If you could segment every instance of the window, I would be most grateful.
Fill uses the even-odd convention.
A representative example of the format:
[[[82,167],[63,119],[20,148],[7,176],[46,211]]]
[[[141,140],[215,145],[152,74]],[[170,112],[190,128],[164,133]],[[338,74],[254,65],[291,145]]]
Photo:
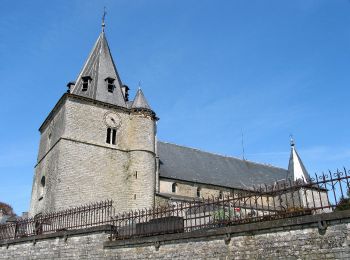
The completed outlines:
[[[105,79],[105,80],[107,84],[107,89],[109,93],[113,93],[113,92],[115,88],[114,81],[115,79],[109,77]]]
[[[172,192],[175,193],[177,192],[177,185],[178,184],[174,183],[172,185]]]
[[[219,199],[222,199],[223,197],[223,192],[221,190],[219,193]]]
[[[84,92],[88,90],[88,81],[83,81],[83,84],[82,91],[84,91]]]
[[[111,128],[108,128],[107,130],[106,143],[109,143],[110,145],[111,137],[110,139],[111,135]]]
[[[86,76],[82,77],[82,91],[85,92],[88,90],[88,87],[92,79],[90,76]]]
[[[116,143],[116,129],[113,129],[112,132],[112,144],[115,145]]]
[[[41,183],[42,187],[45,187],[46,181],[45,176],[42,176],[40,183]]]
[[[117,133],[116,129],[107,128],[106,143],[115,145],[116,143],[116,131]]]
[[[46,180],[45,176],[42,176],[41,180],[40,181],[40,185],[41,183],[40,188],[40,195],[38,200],[41,201],[43,199],[44,193],[44,188],[46,184]]]
[[[197,197],[201,197],[201,189],[199,186],[197,189]]]

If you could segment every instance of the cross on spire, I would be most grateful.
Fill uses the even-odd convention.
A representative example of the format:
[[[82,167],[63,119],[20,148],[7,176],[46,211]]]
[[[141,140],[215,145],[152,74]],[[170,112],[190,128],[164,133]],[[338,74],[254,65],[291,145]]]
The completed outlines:
[[[139,81],[138,84],[138,89],[141,89],[141,81]]]
[[[292,134],[290,134],[290,145],[293,147],[295,144],[295,142]]]
[[[107,13],[106,11],[106,7],[104,7],[104,10],[102,18],[102,32],[104,32],[105,24],[105,17]]]

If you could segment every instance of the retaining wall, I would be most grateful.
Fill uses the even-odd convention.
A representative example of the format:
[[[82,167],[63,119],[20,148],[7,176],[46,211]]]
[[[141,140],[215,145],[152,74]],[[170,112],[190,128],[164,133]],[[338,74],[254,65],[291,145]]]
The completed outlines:
[[[65,231],[33,237],[0,242],[0,259],[350,259],[350,210],[325,214],[304,216],[292,218],[239,225],[235,226],[192,232],[115,241],[108,241],[110,226],[104,226],[81,230],[71,231]]]

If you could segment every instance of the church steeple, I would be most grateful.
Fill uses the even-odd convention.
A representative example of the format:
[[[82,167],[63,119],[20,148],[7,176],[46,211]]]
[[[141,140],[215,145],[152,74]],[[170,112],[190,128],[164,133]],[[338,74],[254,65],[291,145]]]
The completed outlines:
[[[90,98],[100,101],[123,107],[126,107],[126,102],[121,90],[122,84],[110,51],[104,30],[104,21],[103,19],[102,30],[93,48],[78,77],[74,86],[71,90],[71,93],[74,94]]]
[[[311,179],[300,157],[295,148],[295,143],[293,138],[291,138],[291,151],[288,168],[288,173],[289,171],[288,177],[295,181],[299,179],[301,179],[307,182]]]

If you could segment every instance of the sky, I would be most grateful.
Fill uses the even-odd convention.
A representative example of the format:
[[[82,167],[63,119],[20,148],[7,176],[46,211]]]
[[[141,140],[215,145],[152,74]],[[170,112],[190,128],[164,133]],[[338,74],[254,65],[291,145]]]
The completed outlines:
[[[311,175],[350,166],[349,128],[350,94],[350,0],[134,0],[75,0],[27,1],[0,0],[0,200],[13,206],[17,214],[27,211],[29,207],[34,168],[36,163],[40,136],[38,128],[65,91],[67,83],[76,79],[101,30],[101,19],[104,5],[107,9],[106,22],[106,35],[122,81],[130,87],[131,97],[135,95],[139,82],[148,101],[160,119],[158,123],[158,139],[215,153],[242,158],[242,139],[246,159],[287,168],[290,151],[290,134],[294,137],[298,152]]]

